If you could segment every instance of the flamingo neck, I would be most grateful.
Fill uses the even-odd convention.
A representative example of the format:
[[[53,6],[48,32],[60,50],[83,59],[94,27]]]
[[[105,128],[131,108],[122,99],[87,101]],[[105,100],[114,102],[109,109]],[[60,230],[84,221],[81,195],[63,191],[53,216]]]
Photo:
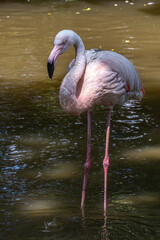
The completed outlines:
[[[76,98],[77,87],[78,83],[81,79],[85,70],[86,65],[86,61],[85,48],[83,43],[80,37],[79,37],[76,33],[73,45],[75,48],[75,60],[73,65],[70,70],[64,78],[60,88],[60,96],[59,94],[60,99],[60,103],[65,112],[67,112],[74,115],[78,115],[82,112],[79,112],[78,105],[77,96]]]

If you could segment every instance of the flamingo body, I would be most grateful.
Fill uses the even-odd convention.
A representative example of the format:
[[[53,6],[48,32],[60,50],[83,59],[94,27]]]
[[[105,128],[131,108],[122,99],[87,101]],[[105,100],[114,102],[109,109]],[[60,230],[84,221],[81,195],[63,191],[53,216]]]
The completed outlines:
[[[88,110],[88,134],[87,157],[85,165],[85,169],[83,186],[81,206],[84,206],[85,191],[88,173],[91,163],[91,110],[96,105],[106,105],[109,109],[106,140],[106,150],[105,157],[103,162],[105,177],[104,183],[105,187],[104,192],[104,209],[106,209],[106,185],[107,173],[109,162],[108,149],[110,126],[111,110],[116,105],[123,105],[127,99],[136,99],[141,100],[143,93],[139,76],[133,64],[125,57],[115,52],[99,50],[96,49],[86,50],[80,37],[74,32],[70,30],[61,30],[56,36],[54,42],[54,47],[49,56],[47,65],[48,69],[49,77],[52,78],[54,70],[58,60],[59,56],[67,50],[73,45],[75,48],[75,57],[69,65],[68,72],[64,78],[60,87],[60,94],[59,92],[60,103],[65,112],[75,115],[79,115]]]
[[[117,53],[110,51],[99,51],[93,49],[86,51],[86,57],[87,61],[85,70],[83,75],[77,86],[77,90],[76,95],[78,102],[78,108],[79,106],[81,111],[91,108],[95,105],[102,105],[113,106],[117,104],[121,105],[127,100],[131,98],[134,99],[142,99],[141,85],[140,80],[138,74],[136,70],[130,61],[123,56]]]

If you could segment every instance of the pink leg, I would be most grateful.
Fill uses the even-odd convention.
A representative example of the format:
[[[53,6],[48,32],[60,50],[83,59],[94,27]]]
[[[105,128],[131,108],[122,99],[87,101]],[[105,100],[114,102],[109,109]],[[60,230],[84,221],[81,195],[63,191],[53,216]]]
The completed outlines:
[[[104,212],[106,215],[106,206],[107,196],[106,198],[107,194],[107,175],[109,163],[109,159],[108,150],[109,142],[110,126],[111,116],[112,108],[109,108],[108,111],[107,129],[106,136],[106,143],[105,156],[103,161],[104,175]]]
[[[86,161],[84,165],[84,172],[83,187],[82,192],[81,207],[82,208],[84,207],[85,197],[85,191],[87,183],[87,179],[89,171],[91,164],[91,113],[92,115],[91,111],[88,111],[88,127],[87,142],[87,156]]]

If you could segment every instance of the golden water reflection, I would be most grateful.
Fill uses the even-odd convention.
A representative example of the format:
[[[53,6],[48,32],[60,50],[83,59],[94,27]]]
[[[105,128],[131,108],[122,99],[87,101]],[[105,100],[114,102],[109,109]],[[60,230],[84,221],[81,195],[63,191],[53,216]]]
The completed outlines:
[[[94,48],[99,48],[113,50],[125,55],[134,63],[138,70],[147,93],[158,93],[160,88],[159,82],[160,68],[159,58],[160,46],[160,18],[156,14],[151,17],[144,11],[154,7],[150,5],[144,5],[143,1],[137,1],[132,5],[122,1],[118,2],[118,6],[115,6],[114,1],[110,4],[106,1],[96,5],[91,2],[87,3],[78,1],[65,3],[64,8],[62,2],[59,5],[55,2],[48,4],[48,1],[41,6],[33,4],[17,4],[13,3],[7,4],[1,4],[0,23],[0,30],[1,34],[0,43],[0,50],[1,54],[0,63],[0,78],[4,85],[25,84],[29,81],[44,81],[48,84],[48,78],[46,68],[46,61],[53,42],[54,37],[57,32],[65,28],[74,30],[81,36],[87,49]],[[62,78],[67,69],[67,65],[74,56],[73,50],[66,53],[59,62],[55,73],[54,80]],[[88,7],[90,8],[90,11],[82,11]],[[77,11],[81,14],[76,15]],[[157,1],[154,1],[156,6]],[[123,14],[124,11],[128,14]],[[144,10],[143,12],[138,10]]]
[[[44,181],[51,180],[56,180],[56,179],[60,180],[64,179],[68,179],[76,177],[79,169],[75,163],[67,163],[63,162],[65,163],[56,163],[56,165],[51,166],[50,164],[49,169],[43,169],[31,170],[27,170],[23,173],[27,178],[32,179],[34,178],[39,179],[46,180]]]
[[[154,146],[152,147],[146,147],[136,150],[132,150],[127,152],[126,154],[131,160],[136,162],[137,164],[137,162],[146,161],[151,162],[156,161],[160,161],[160,146]]]

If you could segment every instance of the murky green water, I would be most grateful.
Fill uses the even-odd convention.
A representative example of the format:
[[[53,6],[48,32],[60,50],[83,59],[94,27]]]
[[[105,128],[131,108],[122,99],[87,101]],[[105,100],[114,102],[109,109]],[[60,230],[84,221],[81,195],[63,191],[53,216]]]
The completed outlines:
[[[1,93],[0,102],[0,163],[1,168],[0,181],[0,239],[88,239],[128,240],[159,239],[159,177],[160,145],[159,137],[160,133],[160,113],[159,109],[160,93],[160,6],[159,1],[135,1],[28,1],[18,2],[1,1],[0,6],[0,89]],[[107,227],[104,229],[103,204],[103,169],[102,164],[104,153],[107,111],[105,107],[96,108],[93,114],[92,133],[92,166],[89,176],[86,198],[85,218],[81,216],[80,205],[83,171],[86,154],[86,134],[87,122],[85,113],[79,117],[67,116],[60,107],[58,97],[58,91],[61,80],[67,71],[67,67],[74,54],[73,48],[59,59],[53,81],[48,80],[46,62],[52,46],[54,36],[60,29],[74,29],[81,36],[87,49],[92,48],[113,49],[129,58],[138,69],[146,94],[142,102],[129,102],[123,107],[114,109],[111,126],[110,153],[110,163],[108,181]]]

